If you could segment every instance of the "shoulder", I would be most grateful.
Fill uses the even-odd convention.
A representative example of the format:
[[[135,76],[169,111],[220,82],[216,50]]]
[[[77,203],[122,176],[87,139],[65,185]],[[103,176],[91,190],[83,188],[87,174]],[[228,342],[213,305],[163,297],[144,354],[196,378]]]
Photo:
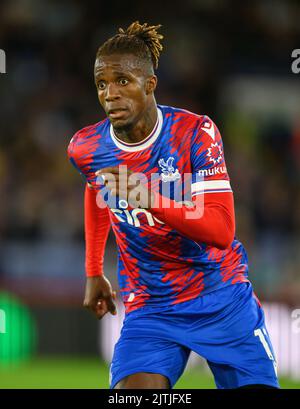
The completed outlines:
[[[209,143],[212,141],[216,141],[222,139],[218,128],[215,123],[208,115],[195,113],[185,109],[176,107],[159,105],[164,117],[167,121],[170,120],[169,126],[173,128],[177,134],[187,136],[185,135],[189,135],[191,139],[191,144],[201,144],[201,145]]]
[[[164,116],[164,117],[173,119],[173,121],[184,121],[196,127],[198,127],[205,124],[205,122],[213,122],[208,116],[204,114],[200,114],[189,111],[189,110],[177,107],[161,105],[157,105],[161,110]]]
[[[104,130],[107,125],[108,119],[106,119],[91,125],[89,125],[79,130],[74,134],[69,143],[67,150],[69,156],[72,157],[77,156],[78,153],[82,154],[84,150],[89,150],[92,144],[96,143],[96,139],[99,139],[99,137]]]

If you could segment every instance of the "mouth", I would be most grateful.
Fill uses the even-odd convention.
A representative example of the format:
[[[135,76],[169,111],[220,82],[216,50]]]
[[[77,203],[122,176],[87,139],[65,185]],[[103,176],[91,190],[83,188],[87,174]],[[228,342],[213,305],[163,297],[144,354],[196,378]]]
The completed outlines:
[[[120,108],[116,108],[114,109],[110,109],[108,112],[108,117],[112,119],[118,119],[124,116],[126,112],[126,109]]]

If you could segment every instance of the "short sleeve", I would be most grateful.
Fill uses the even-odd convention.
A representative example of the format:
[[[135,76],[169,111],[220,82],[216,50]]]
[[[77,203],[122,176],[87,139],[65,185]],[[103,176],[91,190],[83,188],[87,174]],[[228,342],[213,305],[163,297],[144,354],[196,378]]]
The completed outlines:
[[[96,176],[92,164],[93,150],[96,146],[96,143],[91,140],[85,140],[83,131],[78,131],[72,138],[68,146],[67,153],[70,161],[74,167],[80,174],[84,180],[89,186],[94,188],[98,188],[96,181]]]

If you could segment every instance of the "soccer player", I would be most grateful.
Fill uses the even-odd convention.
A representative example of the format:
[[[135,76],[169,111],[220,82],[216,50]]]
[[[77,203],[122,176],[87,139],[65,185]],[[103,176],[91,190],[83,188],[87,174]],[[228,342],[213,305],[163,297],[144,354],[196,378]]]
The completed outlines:
[[[114,231],[118,248],[118,274],[120,291],[126,312],[120,338],[115,347],[111,368],[111,388],[172,388],[184,371],[190,352],[194,351],[206,359],[218,388],[236,388],[245,387],[278,388],[275,357],[264,320],[264,313],[248,279],[248,264],[246,252],[235,236],[234,202],[229,177],[227,173],[221,136],[217,127],[208,116],[195,114],[182,109],[156,104],[154,93],[158,82],[154,72],[158,65],[162,36],[157,32],[160,27],[134,22],[125,30],[121,29],[98,49],[94,70],[95,82],[100,103],[107,116],[105,120],[84,128],[74,135],[68,149],[70,160],[86,180],[85,201],[86,274],[87,278],[84,305],[95,313],[100,320],[106,313],[117,314],[114,300],[116,295],[103,271],[103,260],[105,245],[110,228]],[[138,173],[146,177],[139,185],[132,182],[132,177]],[[190,201],[183,200],[179,192],[190,193]],[[160,175],[148,186],[153,174]],[[133,201],[134,191],[138,186],[139,193]]]

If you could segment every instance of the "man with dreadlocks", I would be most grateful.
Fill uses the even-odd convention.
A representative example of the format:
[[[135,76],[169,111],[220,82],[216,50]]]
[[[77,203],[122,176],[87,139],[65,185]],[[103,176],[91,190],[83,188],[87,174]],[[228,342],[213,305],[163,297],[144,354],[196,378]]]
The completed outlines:
[[[95,313],[100,320],[106,313],[117,314],[114,300],[116,295],[103,272],[103,259],[105,245],[111,225],[114,232],[118,248],[118,274],[120,290],[126,312],[120,338],[115,347],[111,368],[111,388],[170,388],[176,383],[185,368],[190,352],[194,351],[206,359],[212,371],[218,388],[262,387],[277,388],[276,363],[268,333],[265,327],[263,311],[248,279],[247,255],[242,245],[235,237],[235,225],[233,196],[225,163],[221,136],[217,127],[209,117],[173,107],[157,105],[154,95],[157,81],[154,71],[158,65],[162,36],[157,31],[160,27],[134,22],[125,30],[121,29],[98,49],[94,70],[95,82],[100,103],[107,116],[106,120],[84,128],[75,134],[70,143],[68,153],[73,164],[86,178],[85,201],[86,273],[87,277],[84,305]],[[131,178],[137,174],[141,176],[138,185]]]

